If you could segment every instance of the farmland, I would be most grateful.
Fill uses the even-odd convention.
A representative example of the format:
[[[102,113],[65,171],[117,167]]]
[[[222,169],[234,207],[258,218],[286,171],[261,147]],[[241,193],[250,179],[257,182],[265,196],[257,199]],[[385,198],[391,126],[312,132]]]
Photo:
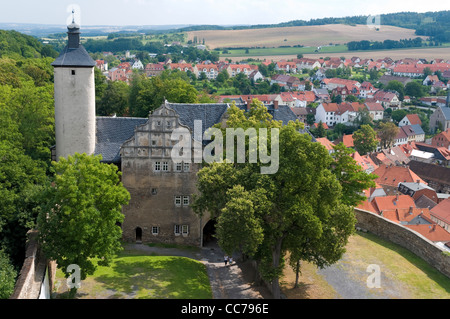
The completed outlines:
[[[243,54],[239,55],[237,54],[221,55],[221,60],[230,59],[234,62],[245,60],[250,58],[264,60],[264,59],[278,61],[283,59],[287,60],[296,58],[298,53],[302,53],[304,57],[313,58],[317,58],[329,56],[335,56],[349,58],[357,56],[363,59],[365,58],[374,59],[374,60],[389,57],[395,60],[406,58],[421,58],[429,60],[438,59],[447,59],[450,55],[450,47],[437,47],[435,48],[424,48],[406,49],[390,50],[368,51],[350,51],[346,50],[338,51],[327,51],[323,50],[319,53],[303,53],[300,51],[290,54],[283,54],[283,51],[273,49],[271,50],[266,49],[267,54],[255,54],[256,50],[250,50],[248,54]],[[242,50],[243,53],[246,50]]]
[[[284,46],[294,46],[298,45],[315,47],[332,44],[344,44],[351,41],[359,41],[364,40],[375,41],[408,39],[417,37],[412,29],[407,29],[398,27],[382,25],[378,31],[367,27],[366,25],[355,25],[333,24],[328,25],[289,27],[237,30],[205,30],[188,32],[188,40],[193,40],[195,36],[200,41],[204,40],[209,49],[222,48],[263,47],[270,48]]]

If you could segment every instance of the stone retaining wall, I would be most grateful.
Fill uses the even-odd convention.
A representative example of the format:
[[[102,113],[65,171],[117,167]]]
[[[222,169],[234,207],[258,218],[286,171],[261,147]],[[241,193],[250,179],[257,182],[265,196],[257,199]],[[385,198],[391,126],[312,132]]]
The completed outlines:
[[[374,213],[365,210],[355,209],[355,214],[357,221],[356,227],[359,227],[368,231],[384,239],[388,240],[405,248],[412,252],[424,260],[443,274],[450,278],[450,254],[449,254],[429,240],[420,234],[410,229],[382,217]]]
[[[54,281],[56,269],[56,264],[53,262],[49,262],[44,256],[38,244],[37,237],[39,233],[35,230],[30,230],[27,234],[27,242],[25,259],[15,286],[14,292],[10,297],[10,299],[39,299],[41,288],[48,268],[49,282],[50,291],[54,286]]]

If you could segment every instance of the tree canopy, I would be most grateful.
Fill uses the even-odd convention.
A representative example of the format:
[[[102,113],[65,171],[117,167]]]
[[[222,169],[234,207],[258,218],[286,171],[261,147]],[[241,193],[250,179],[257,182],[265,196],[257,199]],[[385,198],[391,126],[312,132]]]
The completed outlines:
[[[120,181],[120,173],[115,165],[101,163],[101,156],[91,156],[77,153],[67,158],[62,158],[57,162],[52,163],[55,173],[51,182],[46,187],[42,194],[43,199],[38,219],[39,240],[45,254],[49,259],[57,262],[58,267],[65,270],[70,264],[77,264],[81,270],[81,279],[94,272],[95,266],[91,258],[99,258],[99,265],[108,265],[111,259],[121,248],[121,229],[119,225],[123,222],[122,206],[128,203],[130,195]]]
[[[313,142],[308,134],[303,134],[298,131],[304,125],[296,121],[283,126],[281,122],[274,121],[260,101],[253,100],[250,111],[246,113],[233,105],[229,110],[226,128],[258,129],[262,128],[279,130],[279,140],[268,140],[279,145],[279,168],[274,174],[261,174],[260,169],[264,165],[260,160],[256,163],[249,163],[248,158],[245,163],[216,162],[207,164],[198,172],[198,185],[199,195],[195,197],[193,208],[199,214],[211,213],[212,218],[217,218],[217,235],[219,243],[226,252],[242,251],[258,261],[260,272],[266,280],[271,281],[275,297],[279,297],[279,280],[284,264],[284,256],[287,251],[293,252],[303,260],[310,261],[320,267],[332,264],[341,258],[348,238],[354,229],[355,219],[352,208],[347,203],[354,203],[358,200],[344,200],[344,192],[362,191],[366,186],[365,182],[354,188],[344,188],[336,177],[336,170],[346,167],[345,171],[355,168],[356,164],[350,162],[337,168],[335,161],[321,144]],[[219,125],[225,137],[228,131]],[[352,181],[357,185],[358,179]]]
[[[375,151],[378,144],[378,142],[375,130],[371,126],[366,124],[367,125],[361,125],[360,129],[354,132],[353,135],[354,148],[363,156],[369,152]]]

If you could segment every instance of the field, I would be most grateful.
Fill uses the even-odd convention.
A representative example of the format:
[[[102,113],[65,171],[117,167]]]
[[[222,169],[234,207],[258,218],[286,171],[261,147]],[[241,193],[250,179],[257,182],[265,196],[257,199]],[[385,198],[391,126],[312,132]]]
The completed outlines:
[[[376,60],[382,58],[389,57],[395,60],[406,58],[421,58],[429,60],[436,59],[450,59],[450,47],[437,47],[435,48],[427,48],[405,49],[390,50],[368,51],[351,51],[345,50],[337,52],[323,50],[321,53],[303,53],[304,57],[309,58],[340,57],[350,58],[356,56],[362,58],[360,59],[368,58]],[[276,61],[294,59],[300,51],[294,54],[283,54],[283,51],[268,51],[264,54],[260,55],[252,54],[254,52],[251,48],[248,54],[241,54],[239,57],[237,54],[229,55],[221,55],[220,60],[230,59],[234,62],[249,59],[249,58],[262,60],[266,59],[270,61]]]
[[[390,26],[381,26],[379,31],[369,28],[365,25],[357,25],[353,26],[338,24],[330,25],[290,27],[237,30],[208,30],[188,32],[188,40],[193,40],[196,35],[199,42],[205,39],[205,43],[210,49],[221,48],[258,47],[268,47],[291,46],[298,45],[315,47],[332,44],[344,44],[351,41],[371,40],[372,41],[382,41],[386,39],[395,40],[415,38],[414,30]]]

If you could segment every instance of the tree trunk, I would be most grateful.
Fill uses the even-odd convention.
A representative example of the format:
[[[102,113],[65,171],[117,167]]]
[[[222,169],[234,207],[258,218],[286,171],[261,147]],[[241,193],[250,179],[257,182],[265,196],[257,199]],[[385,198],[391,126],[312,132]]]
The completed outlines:
[[[300,260],[297,260],[296,269],[296,278],[294,288],[298,288],[299,275],[300,271]]]
[[[272,266],[276,269],[279,267],[281,254],[281,248],[283,239],[281,238],[279,239],[278,239],[274,247],[273,246],[272,257],[273,257],[272,262]],[[279,278],[277,277],[272,280],[272,290],[273,298],[276,299],[281,299],[281,293],[279,283]]]

